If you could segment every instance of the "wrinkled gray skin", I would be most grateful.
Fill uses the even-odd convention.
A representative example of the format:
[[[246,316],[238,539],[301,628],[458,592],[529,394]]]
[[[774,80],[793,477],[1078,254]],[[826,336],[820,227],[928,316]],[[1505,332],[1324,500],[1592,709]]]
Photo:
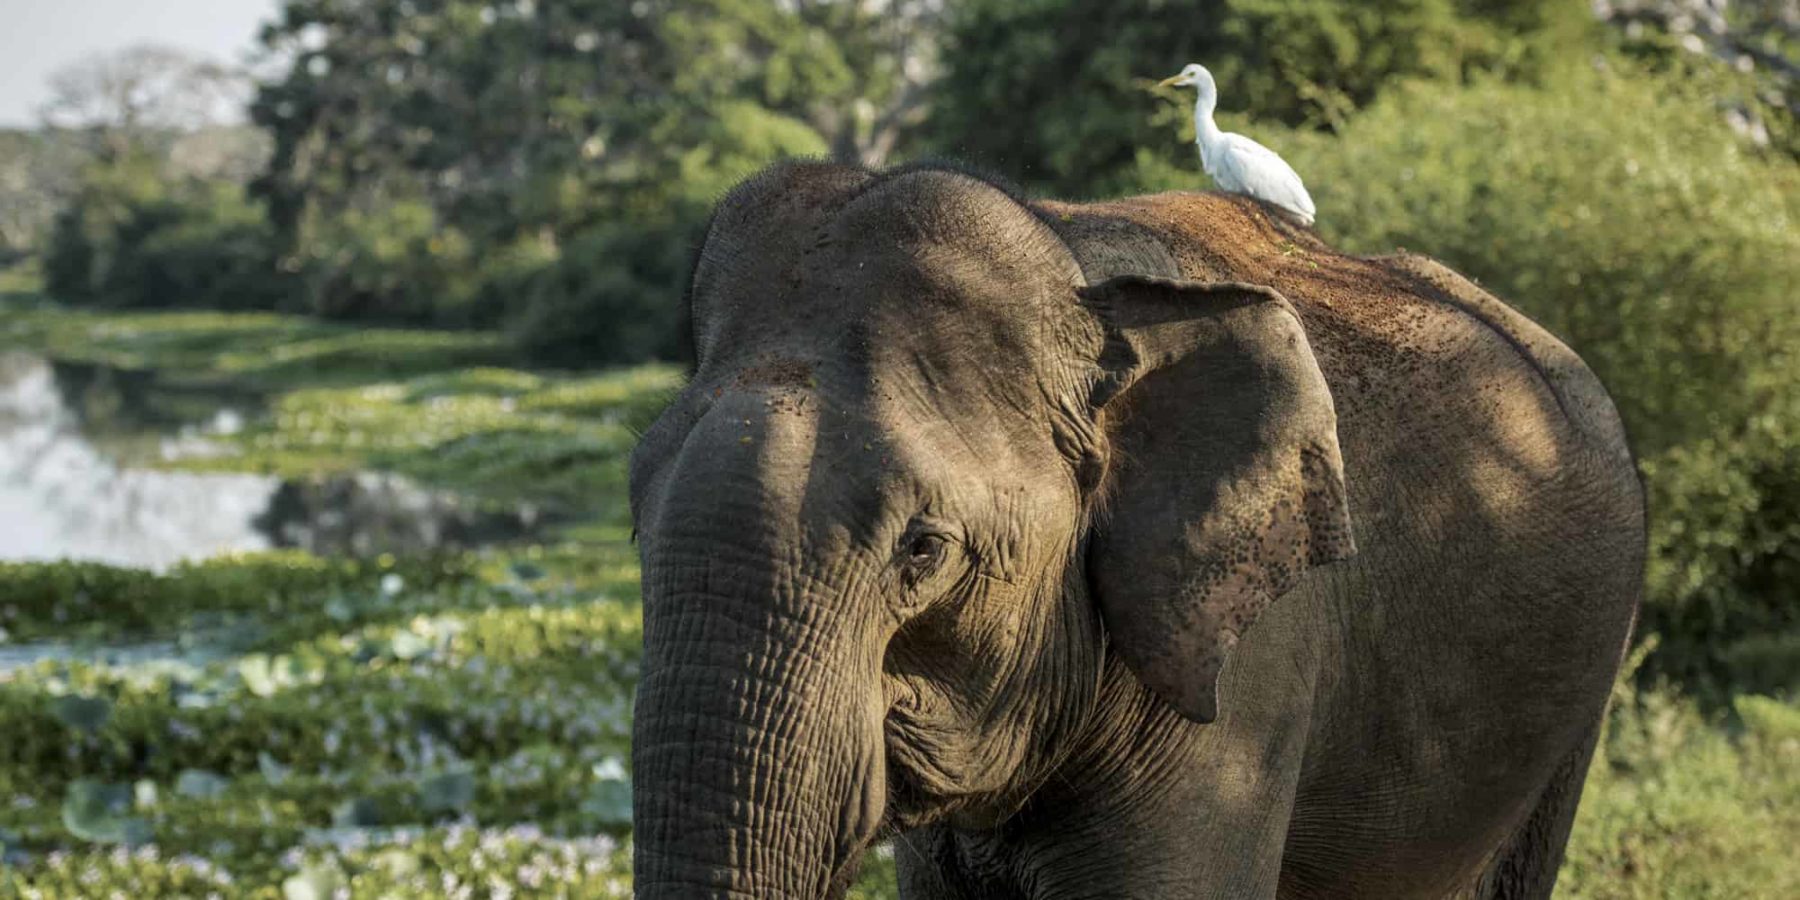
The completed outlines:
[[[1644,544],[1643,500],[1617,416],[1599,383],[1561,343],[1466,281],[1422,257],[1345,257],[1251,200],[1178,193],[1096,205],[1024,204],[981,179],[931,168],[878,174],[817,162],[770,169],[724,199],[707,234],[689,293],[698,371],[633,455],[631,485],[645,585],[645,658],[634,721],[636,889],[643,898],[840,896],[870,843],[891,835],[908,898],[1548,896],[1639,594]]]

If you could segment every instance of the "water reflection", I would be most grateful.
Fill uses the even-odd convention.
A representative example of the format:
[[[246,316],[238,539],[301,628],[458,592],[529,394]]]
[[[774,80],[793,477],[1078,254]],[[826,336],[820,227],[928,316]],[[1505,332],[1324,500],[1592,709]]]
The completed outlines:
[[[58,386],[55,368],[42,357],[17,352],[0,354],[0,559],[82,558],[135,566],[163,567],[179,559],[270,547],[272,541],[252,523],[279,486],[278,478],[240,474],[199,474],[126,467],[104,452],[82,432],[82,422]]]
[[[320,553],[363,555],[468,546],[530,535],[539,523],[535,510],[479,508],[450,493],[426,490],[397,476],[369,473],[288,480],[262,475],[177,472],[145,467],[147,462],[229,452],[219,439],[244,427],[246,408],[255,413],[255,398],[157,386],[153,376],[95,366],[54,363],[32,353],[0,353],[0,559],[83,559],[159,569],[181,559],[272,547],[300,547]]]

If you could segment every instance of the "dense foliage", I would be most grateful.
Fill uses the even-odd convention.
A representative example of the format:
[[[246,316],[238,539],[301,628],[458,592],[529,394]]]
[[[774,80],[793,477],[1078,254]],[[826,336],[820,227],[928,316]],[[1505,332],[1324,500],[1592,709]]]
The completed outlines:
[[[10,313],[26,327],[0,330],[0,343],[51,349],[57,356],[131,363],[176,384],[231,379],[270,392],[266,422],[226,439],[236,453],[179,464],[293,471],[383,465],[476,497],[508,498],[547,478],[558,492],[592,491],[592,515],[541,544],[428,559],[324,560],[293,552],[243,555],[178,566],[162,574],[75,563],[0,564],[0,652],[42,654],[0,675],[0,869],[0,897],[141,896],[359,897],[492,896],[629,897],[629,701],[641,635],[636,568],[615,478],[632,424],[663,402],[678,376],[662,365],[580,377],[466,366],[458,335],[373,330],[362,334],[286,316],[204,313],[98,314],[41,309]],[[1714,712],[1665,689],[1637,690],[1625,681],[1575,829],[1562,889],[1569,897],[1790,896],[1798,885],[1781,852],[1800,838],[1792,797],[1800,788],[1800,712],[1790,700],[1744,694]],[[257,368],[227,347],[333,347],[311,369]],[[893,898],[892,858],[877,852],[853,898]],[[560,466],[549,433],[595,436],[572,467]],[[526,429],[526,439],[510,440],[509,420]]]
[[[253,386],[271,397],[234,457],[205,463],[291,473],[370,465],[505,500],[562,501],[593,521],[611,597],[634,577],[618,548],[621,459],[637,423],[676,380],[668,367],[579,379],[477,365],[589,366],[678,356],[677,299],[709,204],[743,174],[784,155],[826,153],[867,162],[932,153],[968,157],[1032,189],[1074,197],[1209,187],[1192,146],[1191,95],[1153,86],[1188,60],[1207,63],[1220,79],[1222,124],[1273,145],[1307,178],[1326,238],[1356,252],[1420,251],[1446,260],[1565,338],[1606,381],[1634,438],[1652,510],[1649,586],[1636,659],[1576,832],[1565,887],[1582,897],[1793,894],[1794,871],[1767,861],[1800,835],[1791,810],[1799,739],[1792,706],[1800,671],[1800,403],[1790,386],[1800,380],[1800,191],[1790,17],[1772,3],[1414,1],[1374,5],[1282,0],[806,0],[505,0],[287,0],[264,42],[283,64],[257,90],[251,114],[274,148],[252,181],[182,170],[142,146],[85,164],[45,239],[20,229],[47,216],[41,193],[0,208],[0,261],[39,250],[50,293],[63,303],[103,309],[281,309],[355,323],[347,327],[266,315],[81,313],[10,309],[6,335],[59,356]],[[363,665],[394,674],[407,669],[380,653],[334,663],[350,647],[392,639],[400,614],[380,607],[367,572],[315,584],[245,562],[138,583],[136,574],[49,568],[0,572],[39,599],[10,626],[24,634],[80,635],[96,621],[76,602],[119,605],[118,622],[149,627],[146,598],[244,611],[243,591],[289,612],[329,593],[356,611],[300,650],[308,617],[241,652],[290,659],[305,687],[400,704]],[[377,894],[397,878],[386,866],[461,866],[444,848],[472,839],[435,828],[397,837],[411,863],[379,847],[309,852],[318,878]],[[501,568],[478,579],[463,574],[392,601],[427,620],[540,595]],[[163,761],[129,774],[118,757],[83,757],[82,809],[112,809],[126,774],[172,785],[181,775]],[[341,804],[367,783],[384,812],[422,827],[431,820],[395,777],[360,774],[330,800]],[[92,684],[135,713],[102,729],[157,728],[157,699],[86,672],[36,685]],[[209,876],[191,863],[107,861],[123,889]],[[258,738],[245,725],[208,765],[229,779],[249,778]],[[30,841],[64,840],[52,809],[64,800],[31,787]],[[494,837],[493,860],[565,852],[538,836]],[[331,816],[322,801],[278,808],[322,830]],[[75,876],[66,859],[34,870],[48,893]],[[231,816],[268,815],[249,792],[227,793]],[[0,170],[0,189],[38,177],[35,160]],[[46,729],[53,713],[32,699],[9,709]],[[618,628],[592,640],[631,640],[629,613],[607,608]],[[369,321],[465,329],[456,334],[369,328]],[[356,746],[390,762],[401,753],[368,735]],[[473,802],[485,824],[502,813],[480,789]],[[181,806],[173,820],[235,821]],[[545,807],[549,821],[584,822],[575,812]]]
[[[42,264],[47,288],[67,302],[104,308],[163,308],[189,304],[193,298],[205,298],[206,304],[223,308],[266,309],[284,306],[287,278],[277,270],[273,230],[259,208],[246,200],[238,186],[226,181],[172,177],[150,158],[134,157],[92,167],[56,218]]]
[[[1643,671],[1647,679],[1670,675],[1710,695],[1745,677],[1761,689],[1800,687],[1800,611],[1791,600],[1800,562],[1800,418],[1789,388],[1800,375],[1800,313],[1792,289],[1800,280],[1800,166],[1751,151],[1725,130],[1703,98],[1628,68],[1618,72],[1576,71],[1552,89],[1487,82],[1469,87],[1417,84],[1395,89],[1330,136],[1267,127],[1252,129],[1280,146],[1315,187],[1324,232],[1347,247],[1376,253],[1406,247],[1442,258],[1527,312],[1573,345],[1600,375],[1619,405],[1645,471],[1653,513],[1650,595],[1641,630],[1664,638]],[[1138,160],[1130,178],[1143,188],[1186,188],[1203,179],[1190,158],[1173,164],[1147,154]]]
[[[1472,72],[1538,73],[1593,25],[1575,4],[1547,1],[1501,4],[1424,0],[1374,4],[1248,0],[1059,0],[976,0],[956,6],[944,55],[946,64],[932,136],[945,149],[1002,170],[1023,183],[1077,196],[1104,195],[1133,187],[1122,175],[1143,148],[1172,151],[1170,123],[1186,116],[1187,108],[1155,104],[1152,83],[1190,61],[1205,61],[1224,87],[1220,107],[1227,112],[1254,110],[1258,120],[1336,129],[1398,79],[1429,78],[1455,84]],[[1191,93],[1165,89],[1159,96],[1191,98]]]

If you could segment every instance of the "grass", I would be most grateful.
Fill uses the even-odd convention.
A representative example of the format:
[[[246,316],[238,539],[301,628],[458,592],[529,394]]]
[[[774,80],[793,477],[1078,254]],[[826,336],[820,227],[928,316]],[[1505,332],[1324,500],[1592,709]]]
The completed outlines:
[[[328,560],[287,552],[221,558],[154,573],[75,563],[0,564],[0,653],[24,641],[58,641],[73,652],[37,662],[0,681],[0,898],[85,896],[406,897],[469,896],[629,896],[629,714],[641,633],[636,564],[624,517],[623,464],[634,435],[680,380],[667,366],[576,376],[488,367],[486,337],[342,328],[279,316],[202,313],[95,315],[9,300],[0,321],[0,344],[19,343],[58,357],[150,371],[161,383],[258,392],[262,413],[225,441],[227,454],[179,464],[294,474],[378,467],[495,502],[563,503],[571,515],[545,543],[427,559]],[[1800,706],[1750,695],[1715,713],[1667,688],[1638,692],[1622,686],[1577,822],[1558,894],[1574,898],[1799,896]],[[857,890],[861,898],[894,897],[891,857],[875,856]],[[152,642],[168,649],[157,658],[108,659],[107,649]]]
[[[500,354],[499,339],[482,333],[359,328],[267,313],[176,312],[104,314],[69,310],[14,298],[0,301],[0,345],[32,349],[60,362],[107,367],[152,384],[136,393],[153,393],[158,412],[144,417],[156,425],[179,419],[196,392],[255,397],[265,412],[237,434],[210,436],[222,453],[173,463],[185,469],[253,472],[292,476],[338,473],[371,468],[400,473],[428,486],[454,490],[479,502],[512,506],[531,503],[565,519],[623,522],[625,461],[638,429],[647,424],[681,381],[675,366],[653,365],[593,375],[535,373],[485,366]]]

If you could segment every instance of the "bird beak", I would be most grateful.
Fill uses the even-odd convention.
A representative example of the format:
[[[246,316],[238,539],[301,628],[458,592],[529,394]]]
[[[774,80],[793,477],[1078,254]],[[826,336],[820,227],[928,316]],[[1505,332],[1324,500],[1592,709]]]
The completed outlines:
[[[1163,87],[1178,86],[1183,76],[1180,74],[1169,77],[1159,82],[1158,86]]]

